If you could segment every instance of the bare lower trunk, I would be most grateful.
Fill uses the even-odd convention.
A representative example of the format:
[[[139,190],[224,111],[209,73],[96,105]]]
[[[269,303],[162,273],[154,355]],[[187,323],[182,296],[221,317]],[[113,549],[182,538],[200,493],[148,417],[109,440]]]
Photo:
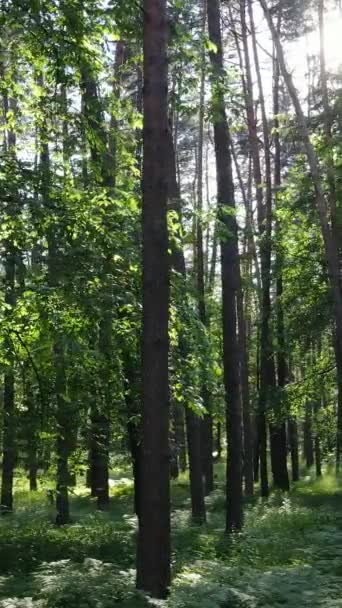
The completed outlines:
[[[200,524],[205,522],[206,518],[202,477],[201,455],[200,432],[200,419],[191,409],[187,408],[186,411],[186,419],[187,439],[189,454],[189,464],[190,486],[192,513],[192,518],[194,522]]]
[[[196,234],[196,273],[198,297],[198,307],[199,317],[201,322],[205,328],[209,328],[209,322],[206,304],[205,289],[205,272],[202,218],[203,212],[203,155],[204,121],[205,85],[205,56],[203,48],[200,90],[199,109],[199,127],[197,161],[197,211]],[[205,494],[208,495],[214,489],[213,460],[213,434],[212,430],[213,426],[212,419],[210,393],[208,389],[206,375],[206,362],[203,362],[201,395],[204,407],[206,411],[201,422],[201,449],[202,471],[204,479]],[[202,10],[202,31],[204,36],[205,31],[206,17],[206,3],[204,0]]]
[[[242,287],[240,284],[237,300],[237,307],[241,360],[240,365],[242,402],[243,420],[243,439],[244,457],[243,470],[245,482],[245,495],[252,496],[254,492],[253,457],[253,441],[252,424],[250,410],[250,400],[248,370],[248,356],[247,347],[246,326],[244,316],[244,311]]]
[[[299,481],[299,459],[298,436],[298,431],[297,422],[295,418],[290,418],[288,422],[288,432],[290,451],[291,461],[292,481],[294,482]]]
[[[227,433],[227,483],[226,487],[227,497],[226,531],[230,532],[241,528],[243,523],[242,494],[242,437],[241,428],[242,424],[240,389],[240,356],[237,326],[237,296],[240,283],[238,245],[231,157],[230,150],[230,136],[226,114],[224,95],[221,89],[216,89],[212,97],[213,107],[213,118],[219,211],[219,219],[226,232],[221,238],[222,315],[223,319],[223,359],[226,405]],[[210,40],[215,44],[216,52],[210,51],[210,59],[212,67],[213,88],[217,77],[220,82],[224,72],[220,23],[220,5],[218,0],[208,0],[207,6],[208,26]]]
[[[314,463],[314,445],[312,429],[312,405],[309,401],[305,407],[304,435],[304,456],[306,463],[307,468],[311,468]]]
[[[167,61],[166,57],[167,37],[166,0],[144,0],[144,144],[143,167],[143,330],[142,353],[142,439],[140,465],[139,513],[139,525],[137,555],[137,586],[154,597],[162,599],[166,597],[170,583],[170,543],[169,414],[168,359],[169,348],[168,329],[169,288],[168,238],[167,229],[167,141],[168,127],[167,104]]]
[[[202,474],[203,470],[203,466],[201,444],[201,428],[203,431],[203,426],[199,417],[191,408],[192,407],[185,403],[185,414],[190,480],[190,488],[192,511],[192,518],[197,523],[203,523],[206,519],[206,512],[205,508],[203,478]],[[180,222],[182,219],[179,185],[177,181],[174,147],[171,132],[168,136],[168,193],[169,207],[177,212]],[[183,249],[173,243],[170,244],[171,254],[171,266],[177,273],[182,282],[181,289],[181,306],[188,306],[186,276],[186,267]],[[180,360],[186,362],[189,355],[191,346],[185,335],[179,335],[179,348]],[[211,462],[207,458],[206,463]]]

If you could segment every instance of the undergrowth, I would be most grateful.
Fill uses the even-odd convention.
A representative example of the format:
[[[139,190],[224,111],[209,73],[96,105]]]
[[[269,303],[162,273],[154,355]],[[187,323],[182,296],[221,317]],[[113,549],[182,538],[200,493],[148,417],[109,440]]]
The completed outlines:
[[[316,481],[306,478],[288,496],[275,493],[266,501],[256,498],[245,505],[245,526],[243,532],[228,538],[224,533],[224,499],[219,472],[218,487],[207,502],[209,522],[203,527],[191,525],[187,481],[183,478],[172,486],[173,552],[172,556],[173,584],[168,601],[156,603],[167,608],[254,608],[301,607],[342,608],[342,495],[340,485],[331,474]],[[113,484],[110,511],[98,514],[83,488],[77,488],[72,499],[73,523],[61,529],[54,527],[52,507],[47,504],[46,492],[28,493],[19,480],[16,496],[17,512],[0,520],[0,608],[110,608],[116,606],[135,608],[156,604],[135,591],[134,578],[136,519],[132,512],[132,484],[128,478]]]

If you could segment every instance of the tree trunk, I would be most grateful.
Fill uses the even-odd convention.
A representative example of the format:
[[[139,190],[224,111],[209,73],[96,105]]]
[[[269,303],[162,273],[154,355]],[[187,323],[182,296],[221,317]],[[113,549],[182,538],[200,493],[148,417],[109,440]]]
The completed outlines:
[[[222,431],[222,427],[221,422],[219,422],[217,423],[216,434],[216,442],[217,458],[219,462],[221,460],[222,452],[222,436],[221,438]]]
[[[189,466],[190,484],[192,515],[192,520],[196,523],[201,524],[205,522],[206,516],[202,476],[201,455],[200,430],[200,419],[190,408],[186,408],[186,423],[187,439],[189,454]]]
[[[174,430],[176,447],[177,455],[177,459],[179,471],[184,473],[186,470],[186,446],[184,418],[184,407],[179,404],[174,404],[173,410]]]
[[[92,482],[92,496],[97,496],[97,508],[101,510],[106,509],[109,503],[109,453],[110,431],[110,415],[112,399],[111,391],[112,343],[112,311],[113,307],[112,294],[112,258],[111,251],[107,251],[103,262],[102,271],[101,317],[99,327],[98,346],[101,358],[100,389],[101,399],[97,398],[97,402],[93,409],[91,430],[96,434],[91,439],[91,450],[90,461],[94,469],[90,475]],[[110,126],[110,133],[107,138],[102,107],[98,94],[97,82],[90,66],[83,62],[81,66],[81,82],[84,116],[93,134],[89,141],[92,168],[103,187],[107,188],[113,193],[116,180],[117,148],[117,126],[115,117],[111,115]],[[116,98],[120,97],[119,81],[120,69],[124,61],[125,53],[125,48],[122,41],[118,41],[116,45],[114,68],[114,78],[113,91]],[[108,219],[106,223],[107,230],[112,230]]]
[[[169,416],[168,362],[169,341],[168,336],[169,279],[167,220],[167,144],[168,128],[167,105],[167,60],[166,56],[167,38],[166,0],[144,0],[144,113],[143,204],[143,327],[142,364],[143,375],[142,388],[142,436],[138,547],[137,552],[137,586],[154,597],[162,599],[166,597],[170,581],[170,559]]]
[[[266,207],[264,203],[263,185],[257,128],[257,123],[254,108],[252,75],[250,61],[247,33],[247,27],[245,11],[246,7],[246,0],[240,0],[240,10],[246,73],[246,85],[245,89],[247,120],[251,153],[253,162],[253,170],[257,205],[258,223],[260,242],[261,276],[261,286],[262,290],[261,301],[260,363],[260,379],[259,402],[257,416],[257,436],[259,444],[261,495],[268,496],[267,447],[266,412],[270,389],[274,375],[274,370],[270,339],[270,313],[271,309],[270,298],[270,238],[271,220],[269,210],[267,206],[268,201],[268,190],[266,197]],[[250,23],[253,32],[253,22],[250,4],[248,0]],[[258,77],[260,99],[262,99],[262,89],[260,85],[260,77]],[[254,60],[258,65],[258,58],[256,54]]]
[[[316,473],[316,477],[318,477],[318,478],[322,476],[321,459],[321,454],[320,441],[319,436],[315,436],[315,455]]]
[[[312,429],[312,406],[311,402],[307,402],[305,408],[304,434],[304,455],[306,463],[307,468],[311,468],[314,463],[314,445]]]
[[[64,354],[64,336],[60,329],[55,323],[51,322],[51,329],[53,345],[52,350],[53,367],[55,376],[54,384],[56,401],[56,419],[57,433],[56,448],[57,462],[56,485],[56,525],[64,525],[70,522],[68,491],[68,487],[70,480],[68,462],[70,447],[70,410],[67,398],[67,385]],[[40,129],[40,191],[42,199],[50,212],[49,205],[51,201],[51,183],[49,145],[47,141],[47,126],[44,122]],[[48,271],[48,285],[51,290],[55,290],[59,287],[62,264],[61,258],[56,239],[56,221],[52,221],[50,225],[47,237],[48,245],[48,257],[47,261]],[[40,75],[39,83],[43,87],[43,80]]]
[[[290,418],[288,422],[288,434],[290,451],[291,461],[292,481],[294,482],[299,481],[299,461],[298,438],[298,431],[297,422],[295,418]]]
[[[15,382],[14,366],[15,360],[13,343],[9,328],[6,328],[6,333],[4,337],[4,353],[6,360],[4,377],[3,410],[2,455],[1,500],[0,510],[2,514],[11,513],[13,508],[13,480],[16,455]],[[10,321],[16,304],[15,282],[16,278],[16,258],[18,254],[17,248],[12,239],[5,239],[3,260],[4,272],[4,287],[5,293],[4,298],[6,306],[5,315],[6,320]],[[13,163],[15,163],[16,134],[9,128],[5,133],[5,145]],[[6,209],[7,215],[13,223],[16,217],[20,213],[17,199],[18,193],[12,194]],[[7,121],[9,110],[16,110],[11,105],[5,87],[3,94],[3,106],[5,118]],[[1,62],[1,76],[4,77],[4,68]]]
[[[91,496],[97,498],[97,506],[99,510],[103,510],[107,508],[109,501],[109,489],[108,458],[109,428],[107,416],[101,414],[97,408],[95,408],[91,415],[90,451],[89,453],[90,459],[90,478]]]
[[[276,303],[277,323],[277,365],[278,387],[282,391],[287,384],[288,376],[288,370],[285,349],[286,344],[285,333],[284,313],[282,300],[283,292],[283,278],[282,273],[283,261],[282,256],[281,245],[278,241],[276,249],[276,268],[277,272],[276,291],[277,299]],[[286,419],[276,422],[275,431],[272,438],[271,432],[271,454],[273,451],[273,479],[275,487],[285,491],[289,491],[289,479],[287,467],[287,446]],[[274,65],[274,79],[273,102],[274,124],[274,186],[276,194],[276,202],[281,184],[281,147],[279,133],[279,78],[280,78],[278,61],[275,58]],[[279,233],[279,227],[277,223],[276,227]]]
[[[245,492],[246,496],[253,496],[254,492],[253,457],[253,439],[252,424],[250,412],[250,400],[249,383],[246,326],[244,315],[244,308],[242,287],[240,283],[237,298],[237,310],[239,334],[239,344],[241,356],[240,366],[241,382],[242,409],[243,415],[243,449],[244,457],[243,470],[245,482]]]
[[[227,429],[227,499],[226,532],[241,529],[243,521],[242,496],[242,450],[240,380],[240,354],[237,329],[237,295],[240,284],[237,228],[235,210],[234,189],[230,148],[230,136],[225,109],[225,103],[222,86],[217,88],[217,83],[224,82],[223,52],[220,25],[220,5],[218,0],[208,0],[207,7],[209,38],[215,44],[216,50],[209,53],[212,67],[212,86],[213,118],[217,181],[217,193],[219,205],[219,219],[226,233],[221,237],[222,310],[223,322],[223,359],[226,405]]]
[[[205,269],[204,258],[202,218],[203,212],[203,155],[204,121],[205,85],[205,55],[203,47],[202,58],[199,106],[199,124],[197,162],[197,211],[196,234],[196,271],[199,318],[204,327],[208,331],[209,323],[206,306],[205,289]],[[201,449],[202,471],[204,478],[205,495],[210,494],[214,487],[213,460],[213,425],[212,421],[210,393],[207,386],[206,369],[206,362],[203,362],[202,376],[201,381],[202,385],[201,392],[203,405],[206,411],[201,421]],[[202,31],[204,36],[205,31],[206,17],[206,9],[205,2],[203,2],[202,13]]]
[[[202,471],[201,448],[201,421],[198,415],[186,404],[185,414],[190,480],[190,487],[192,511],[192,518],[194,522],[201,524],[206,520],[206,515]],[[174,148],[171,134],[169,131],[168,138],[168,197],[169,207],[177,212],[180,222],[182,218],[179,185],[177,182],[175,158]],[[187,296],[186,275],[186,267],[183,249],[175,246],[174,242],[170,244],[171,254],[171,265],[179,276],[183,284],[181,288],[182,299],[181,306],[188,306]],[[185,362],[189,356],[190,348],[186,336],[180,334],[179,341],[179,351],[181,360]]]

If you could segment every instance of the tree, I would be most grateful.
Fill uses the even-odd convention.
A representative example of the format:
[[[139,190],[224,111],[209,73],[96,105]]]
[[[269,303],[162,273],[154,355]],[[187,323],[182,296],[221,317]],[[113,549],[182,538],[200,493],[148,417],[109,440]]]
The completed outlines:
[[[168,377],[168,322],[169,288],[167,220],[167,182],[166,163],[168,126],[167,105],[167,68],[166,57],[167,37],[166,0],[144,0],[144,95],[143,221],[143,293],[142,402],[143,406],[139,522],[137,565],[137,586],[157,598],[165,598],[170,582],[170,510],[169,487],[169,400]]]
[[[237,327],[237,294],[240,282],[237,231],[235,211],[234,188],[230,148],[230,136],[225,108],[224,92],[224,74],[222,42],[220,24],[220,6],[218,0],[208,0],[207,9],[209,38],[216,48],[209,53],[212,67],[212,111],[214,132],[217,181],[217,194],[219,205],[219,219],[221,226],[222,319],[223,327],[223,360],[226,401],[227,433],[227,507],[226,528],[228,532],[241,528],[243,520],[242,503],[242,444],[241,421],[240,380],[240,357]]]

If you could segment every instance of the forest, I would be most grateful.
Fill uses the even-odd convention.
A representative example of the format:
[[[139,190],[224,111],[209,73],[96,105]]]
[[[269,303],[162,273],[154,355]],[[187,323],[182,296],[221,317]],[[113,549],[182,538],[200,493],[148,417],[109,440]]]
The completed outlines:
[[[336,0],[0,0],[0,604],[0,608],[290,608],[342,608],[342,4]]]

